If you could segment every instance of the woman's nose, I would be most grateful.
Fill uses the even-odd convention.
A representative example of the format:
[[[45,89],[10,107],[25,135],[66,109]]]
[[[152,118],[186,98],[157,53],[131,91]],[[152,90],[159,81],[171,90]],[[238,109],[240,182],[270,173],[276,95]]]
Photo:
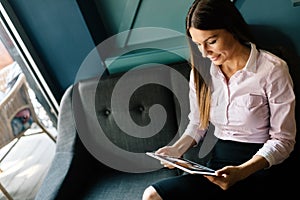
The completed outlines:
[[[199,45],[198,47],[202,55],[202,57],[205,57],[203,58],[207,57],[207,53],[206,49],[204,45]]]

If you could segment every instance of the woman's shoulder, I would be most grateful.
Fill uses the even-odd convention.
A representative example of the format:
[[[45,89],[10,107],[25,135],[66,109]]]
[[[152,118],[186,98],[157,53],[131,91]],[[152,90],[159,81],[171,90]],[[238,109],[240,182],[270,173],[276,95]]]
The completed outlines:
[[[282,58],[267,50],[261,49],[259,50],[258,63],[260,64],[265,66],[263,67],[269,67],[270,69],[270,70],[275,68],[280,69],[288,69],[288,66],[286,61]]]

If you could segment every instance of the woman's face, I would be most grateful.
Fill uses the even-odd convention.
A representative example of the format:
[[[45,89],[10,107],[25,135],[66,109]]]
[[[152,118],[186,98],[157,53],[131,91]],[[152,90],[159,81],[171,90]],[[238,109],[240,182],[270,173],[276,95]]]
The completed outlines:
[[[224,29],[208,30],[201,30],[191,27],[189,30],[192,40],[198,47],[203,57],[207,57],[216,65],[221,65],[232,58],[235,47],[235,46],[238,42],[233,36],[233,35]]]

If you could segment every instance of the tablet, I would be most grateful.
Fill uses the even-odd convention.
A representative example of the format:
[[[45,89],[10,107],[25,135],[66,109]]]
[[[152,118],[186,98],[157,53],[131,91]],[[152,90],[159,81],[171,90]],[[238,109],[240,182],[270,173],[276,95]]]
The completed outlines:
[[[215,170],[212,169],[200,164],[194,162],[184,158],[178,158],[164,155],[158,154],[156,154],[152,152],[146,152],[147,155],[166,163],[171,165],[175,167],[191,174],[196,174],[211,175],[216,176],[216,174]]]

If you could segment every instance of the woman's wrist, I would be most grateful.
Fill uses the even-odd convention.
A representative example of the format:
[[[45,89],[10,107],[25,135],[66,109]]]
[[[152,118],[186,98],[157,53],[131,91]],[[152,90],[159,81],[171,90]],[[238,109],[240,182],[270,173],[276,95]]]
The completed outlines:
[[[242,172],[241,174],[242,178],[243,179],[260,170],[267,168],[269,165],[268,161],[265,158],[261,156],[253,156],[251,159],[244,163],[238,166]]]
[[[187,135],[183,136],[177,141],[177,142],[172,145],[173,147],[177,149],[177,150],[180,155],[178,156],[181,156],[189,149],[196,144],[195,140],[191,137]]]

